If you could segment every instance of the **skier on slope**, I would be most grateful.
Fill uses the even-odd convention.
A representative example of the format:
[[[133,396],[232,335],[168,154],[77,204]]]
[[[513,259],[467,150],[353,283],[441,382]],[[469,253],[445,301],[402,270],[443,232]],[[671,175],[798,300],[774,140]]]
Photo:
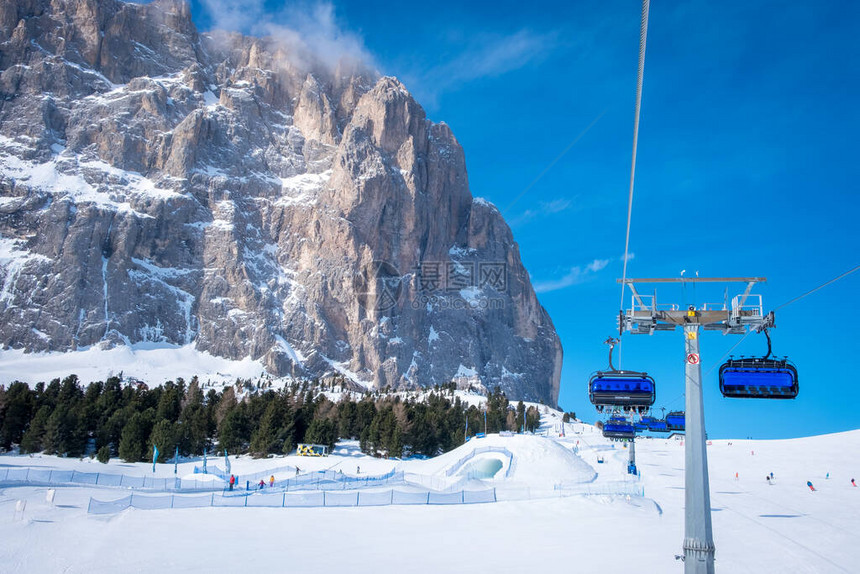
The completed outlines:
[[[856,487],[857,486],[855,482],[855,479],[853,478],[852,477],[851,482],[852,486]]]
[[[816,490],[813,485],[811,481],[809,481],[808,480],[807,485],[810,489],[810,490],[814,492]]]
[[[271,489],[274,485],[274,480],[275,480],[273,475],[271,475],[269,481],[269,485]]]
[[[234,487],[235,483],[235,476],[231,474],[229,481],[229,490],[232,491]]]

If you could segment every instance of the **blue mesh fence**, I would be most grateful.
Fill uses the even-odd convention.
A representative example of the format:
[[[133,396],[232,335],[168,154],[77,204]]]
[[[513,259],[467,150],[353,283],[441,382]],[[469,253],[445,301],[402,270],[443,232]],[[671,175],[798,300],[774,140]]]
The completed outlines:
[[[377,492],[363,492],[359,491],[357,494],[357,506],[384,506],[393,504],[393,490]]]
[[[431,492],[430,491],[427,504],[441,504],[445,505],[456,504],[461,504],[463,501],[463,491],[450,493],[442,493]]]
[[[324,492],[324,506],[358,506],[358,492],[335,492]]]
[[[469,490],[463,490],[463,503],[467,504],[482,503],[496,502],[496,493],[495,489],[488,489],[479,491]]]
[[[157,496],[135,494],[113,501],[101,501],[91,498],[88,507],[88,514],[107,514],[116,513],[128,508],[134,508],[147,510],[181,508],[222,507],[269,507],[273,508],[306,507],[348,507],[363,506],[468,504],[496,501],[495,489],[488,489],[484,491],[464,491],[453,493],[415,492],[405,492],[394,490],[371,492],[358,491],[350,492],[330,492],[324,491],[300,493],[256,493],[245,496],[224,496],[216,494],[201,496],[186,496],[169,494]]]
[[[161,491],[204,490],[211,491],[224,489],[224,484],[219,481],[202,481],[183,479],[177,477],[165,478],[146,476],[136,476],[106,473],[84,472],[69,470],[59,470],[37,467],[10,467],[0,470],[0,484],[64,485],[85,485],[145,489]]]
[[[214,494],[208,494],[210,495],[196,496],[185,496],[173,495],[173,508],[197,508],[213,506]]]
[[[408,492],[393,490],[392,497],[392,504],[399,505],[417,505],[428,504],[429,496],[429,492]]]
[[[130,506],[136,508],[148,510],[163,509],[171,508],[171,502],[172,496],[168,495],[156,496],[147,496],[136,494],[132,494],[130,498]]]
[[[91,498],[89,502],[88,509],[88,514],[111,514],[119,512],[129,507],[131,503],[131,496],[129,496],[113,501],[99,501]]]
[[[311,492],[313,493],[290,494],[285,495],[284,500],[284,507],[317,507],[324,506],[325,502],[324,492]]]
[[[244,497],[246,501],[246,506],[251,507],[283,507],[284,503],[284,493],[279,494],[267,494]]]

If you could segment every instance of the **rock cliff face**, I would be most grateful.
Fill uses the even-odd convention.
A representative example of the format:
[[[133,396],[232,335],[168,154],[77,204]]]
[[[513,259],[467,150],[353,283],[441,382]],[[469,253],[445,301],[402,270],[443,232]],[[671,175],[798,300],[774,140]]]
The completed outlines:
[[[363,384],[398,387],[444,383],[456,378],[500,386],[513,398],[557,403],[562,350],[550,319],[537,300],[510,231],[497,209],[469,193],[463,150],[447,126],[428,121],[422,108],[398,81],[346,63],[333,70],[314,63],[313,54],[297,55],[276,41],[223,33],[198,35],[186,4],[172,0],[140,5],[111,0],[0,0],[0,344],[5,348],[64,351],[96,345],[149,343],[187,345],[227,358],[258,357],[274,375],[317,376],[338,372]]]

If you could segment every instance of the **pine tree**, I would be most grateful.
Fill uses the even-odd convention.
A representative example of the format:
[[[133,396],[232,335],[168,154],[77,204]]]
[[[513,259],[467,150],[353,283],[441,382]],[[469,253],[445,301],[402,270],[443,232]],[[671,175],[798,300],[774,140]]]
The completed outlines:
[[[47,424],[53,410],[47,405],[43,405],[37,412],[30,424],[21,441],[21,453],[35,453],[44,451],[43,440]]]
[[[270,401],[267,408],[260,421],[260,424],[252,434],[250,449],[251,453],[256,457],[265,457],[270,454],[280,452],[282,448],[278,443],[278,432],[282,425],[284,416],[282,404],[276,399]]]
[[[333,449],[337,439],[337,428],[333,420],[325,419],[315,418],[311,423],[307,431],[305,439],[306,443],[325,445],[329,447],[329,449]]]
[[[1,421],[0,426],[0,446],[7,449],[14,443],[19,444],[33,413],[34,405],[34,397],[27,384],[17,381],[12,383],[6,391],[4,403],[0,416]]]
[[[519,401],[516,408],[516,423],[518,432],[524,429],[525,417],[525,406],[523,401]]]
[[[531,405],[526,411],[526,430],[529,432],[535,432],[540,424],[540,414],[539,409]]]
[[[147,452],[153,452],[153,446],[157,447],[159,452],[157,462],[161,463],[173,456],[177,445],[178,426],[174,423],[165,419],[161,419],[154,425],[147,444]]]
[[[128,462],[137,462],[146,460],[149,453],[147,448],[152,426],[151,414],[148,411],[143,413],[139,412],[135,412],[129,419],[122,431],[119,446],[119,457]]]
[[[218,443],[220,451],[237,452],[244,449],[245,419],[241,408],[238,406],[227,412],[218,428]]]
[[[356,437],[355,431],[357,412],[356,404],[347,396],[338,405],[338,435],[343,438],[348,439]]]
[[[97,456],[97,460],[102,463],[106,465],[109,461],[111,456],[111,451],[109,446],[105,445],[98,449]]]

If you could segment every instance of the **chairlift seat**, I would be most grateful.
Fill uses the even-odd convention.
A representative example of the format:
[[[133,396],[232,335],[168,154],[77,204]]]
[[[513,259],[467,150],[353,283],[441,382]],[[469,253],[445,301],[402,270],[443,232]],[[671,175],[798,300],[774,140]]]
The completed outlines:
[[[793,364],[786,360],[759,358],[728,359],[720,368],[719,373],[720,389],[724,397],[737,398],[755,398],[792,399],[796,397],[799,391],[797,371]]]
[[[669,428],[665,420],[655,419],[648,423],[648,427],[649,431],[654,432],[669,432]]]
[[[626,422],[616,422],[608,421],[604,424],[603,431],[603,435],[605,438],[626,439],[633,439],[635,436],[635,429],[632,423]]]
[[[645,373],[628,371],[608,371],[606,372],[598,372],[589,379],[589,400],[596,406],[609,406],[636,409],[643,409],[653,405],[656,397],[654,379]]]
[[[667,426],[669,430],[676,431],[685,431],[685,413],[682,411],[673,411],[666,415],[665,421]]]

